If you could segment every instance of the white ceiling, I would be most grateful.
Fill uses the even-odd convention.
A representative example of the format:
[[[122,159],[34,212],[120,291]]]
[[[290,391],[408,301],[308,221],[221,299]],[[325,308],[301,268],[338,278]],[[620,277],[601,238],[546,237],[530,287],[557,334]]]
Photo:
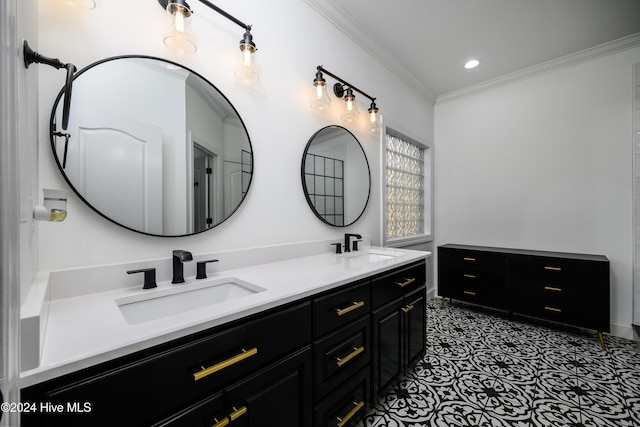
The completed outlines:
[[[640,44],[640,0],[368,0],[304,0],[381,61],[409,82],[434,98],[573,54],[597,46],[617,40],[615,46]],[[464,70],[463,64],[470,58],[478,58],[483,62],[475,70]]]

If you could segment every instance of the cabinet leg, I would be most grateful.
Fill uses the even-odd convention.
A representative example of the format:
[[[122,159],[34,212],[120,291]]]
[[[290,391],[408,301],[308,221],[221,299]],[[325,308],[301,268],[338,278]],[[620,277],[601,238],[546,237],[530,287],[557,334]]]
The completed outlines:
[[[441,308],[444,308],[445,304],[445,299],[443,296],[441,299]]]
[[[598,335],[602,349],[605,351],[607,350],[606,347],[606,346],[602,332],[598,331]]]

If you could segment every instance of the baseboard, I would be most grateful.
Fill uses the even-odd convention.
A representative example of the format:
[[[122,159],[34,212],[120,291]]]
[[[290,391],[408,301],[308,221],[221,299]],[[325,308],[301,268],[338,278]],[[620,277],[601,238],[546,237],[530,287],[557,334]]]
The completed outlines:
[[[622,338],[628,339],[636,341],[640,341],[640,333],[637,326],[622,325],[618,324],[610,323],[610,335],[616,336]]]

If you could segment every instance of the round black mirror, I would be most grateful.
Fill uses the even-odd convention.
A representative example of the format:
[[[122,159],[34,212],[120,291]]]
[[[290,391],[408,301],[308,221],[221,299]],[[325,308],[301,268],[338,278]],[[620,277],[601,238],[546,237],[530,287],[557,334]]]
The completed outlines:
[[[308,203],[317,217],[327,224],[341,227],[350,225],[357,221],[363,213],[369,200],[371,179],[369,165],[363,149],[356,137],[346,129],[340,126],[326,126],[315,133],[308,142],[303,155],[302,164],[302,185]]]
[[[251,182],[253,167],[252,146],[245,125],[234,107],[218,89],[196,72],[167,60],[145,56],[121,56],[98,61],[75,74],[73,96],[67,131],[59,129],[62,118],[61,92],[55,102],[50,121],[51,141],[55,159],[62,174],[75,193],[96,212],[118,225],[141,233],[158,236],[185,236],[209,230],[232,215],[245,198]]]

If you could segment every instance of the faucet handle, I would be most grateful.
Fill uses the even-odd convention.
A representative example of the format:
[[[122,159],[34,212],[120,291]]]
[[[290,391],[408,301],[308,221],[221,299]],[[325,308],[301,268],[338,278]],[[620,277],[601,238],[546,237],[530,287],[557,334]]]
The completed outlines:
[[[203,279],[207,278],[206,269],[206,265],[207,263],[218,262],[218,259],[214,259],[210,260],[202,261],[197,262],[197,272],[196,279]]]
[[[331,243],[332,246],[336,246],[335,254],[341,254],[342,252],[342,243],[338,242],[336,243]]]
[[[140,273],[144,273],[144,282],[143,289],[151,289],[157,287],[156,280],[156,268],[145,268],[147,269],[131,270],[126,272],[129,274]]]
[[[352,250],[354,251],[358,251],[358,242],[360,242],[363,240],[354,240],[352,243]]]

